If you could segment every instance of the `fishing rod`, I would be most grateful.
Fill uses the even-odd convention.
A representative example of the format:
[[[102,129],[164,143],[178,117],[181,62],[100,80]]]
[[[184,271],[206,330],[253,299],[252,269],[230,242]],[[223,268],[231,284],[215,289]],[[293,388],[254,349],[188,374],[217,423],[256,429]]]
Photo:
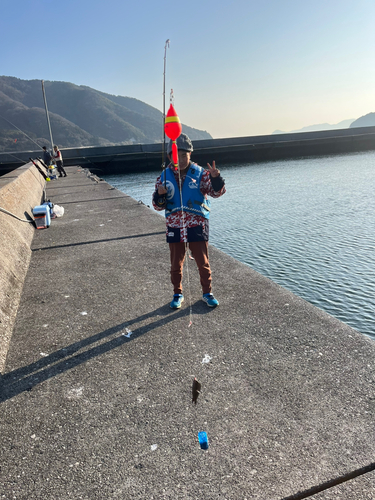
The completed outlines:
[[[47,178],[38,165],[36,165],[34,161],[30,158],[29,159],[34,165],[45,179],[46,181],[47,179]],[[6,154],[20,161],[24,164],[27,164],[28,162],[8,152]],[[41,158],[37,158],[37,160],[41,162],[42,164],[47,170],[48,172],[48,168]]]
[[[24,132],[11,122],[4,117],[0,115],[0,118],[4,119],[4,120],[19,131],[23,134],[31,141],[35,144],[36,144],[38,148],[43,149],[43,148],[32,139]]]
[[[27,164],[28,162],[8,152],[4,154],[6,154],[20,161],[24,164]],[[42,176],[46,176],[45,175],[42,171],[39,166],[35,164],[34,159],[33,161],[30,157],[29,159],[36,167],[41,174]],[[41,158],[37,157],[37,159],[47,170],[48,172],[48,167]],[[43,177],[46,179],[44,180],[47,180],[47,177]]]
[[[35,162],[32,158],[29,158],[29,159],[37,169],[44,179],[45,181],[50,180],[49,178]]]
[[[51,148],[53,149],[54,144],[53,140],[51,127],[50,123],[48,110],[47,105],[45,90],[44,85],[44,80],[41,80],[42,87],[42,91],[44,100],[46,114],[48,127],[49,129],[51,144]]]
[[[6,153],[0,153],[2,154],[6,154],[20,161],[24,164],[27,164],[28,162],[8,152],[4,152]]]
[[[49,168],[43,160],[43,159],[39,157],[35,158],[47,169],[48,172],[48,168]]]
[[[170,42],[169,38],[168,40],[167,38],[165,45],[164,56],[164,62],[163,83],[163,130],[162,151],[162,169],[165,170],[165,117],[165,90],[166,68],[166,62],[167,48],[169,48]],[[166,189],[166,175],[165,178],[164,186]]]

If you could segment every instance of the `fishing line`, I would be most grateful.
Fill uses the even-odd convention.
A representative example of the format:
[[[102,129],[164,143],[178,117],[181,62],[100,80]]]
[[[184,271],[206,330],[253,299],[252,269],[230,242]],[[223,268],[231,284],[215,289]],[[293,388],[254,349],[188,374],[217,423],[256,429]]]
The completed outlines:
[[[189,304],[189,323],[188,327],[192,326],[192,308],[191,287],[190,283],[189,262],[189,246],[188,241],[185,242],[185,254],[184,259],[186,262],[186,271],[188,284]],[[187,230],[185,220],[185,213],[183,208],[182,193],[182,186],[181,179],[180,170],[178,170],[179,176],[180,199],[181,207],[182,220],[183,232],[184,236],[186,235],[187,240]]]
[[[24,132],[15,125],[8,120],[4,117],[0,115],[0,118],[4,119],[4,120],[12,126],[14,127],[27,137],[28,139],[38,146],[38,148],[43,149],[43,148],[32,139]]]
[[[10,153],[5,153],[3,154],[7,154],[12,157],[20,161],[25,164],[29,163],[27,162],[29,161],[26,161]]]
[[[192,326],[192,308],[191,287],[190,283],[189,262],[188,253],[189,255],[189,246],[187,238],[187,231],[185,219],[185,213],[183,204],[182,191],[181,172],[179,166],[179,161],[177,157],[178,164],[177,165],[179,182],[180,200],[182,220],[182,225],[183,237],[187,239],[185,243],[184,241],[185,249],[184,261],[186,261],[186,272],[188,284],[189,316],[189,323],[188,327]],[[174,94],[172,88],[170,95],[170,104],[174,105]],[[186,172],[184,181],[186,180],[187,174]]]
[[[44,85],[44,80],[41,80],[42,87],[42,91],[44,100],[46,114],[47,122],[49,130],[51,143],[51,144],[52,149],[54,144],[53,140],[51,127],[50,123],[49,114],[47,106],[47,102],[46,97]]]

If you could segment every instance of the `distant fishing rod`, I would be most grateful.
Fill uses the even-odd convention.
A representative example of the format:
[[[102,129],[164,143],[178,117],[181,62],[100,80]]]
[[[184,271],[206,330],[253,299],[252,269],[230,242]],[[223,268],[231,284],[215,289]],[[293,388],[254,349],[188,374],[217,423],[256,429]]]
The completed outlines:
[[[51,127],[50,123],[48,110],[47,105],[45,90],[44,85],[44,80],[41,80],[42,87],[42,91],[44,100],[46,114],[48,127],[49,129],[51,144],[51,148],[53,148],[54,144],[53,140]]]
[[[26,164],[30,162],[18,157],[13,154],[12,154],[9,152],[3,152],[5,153],[0,153],[0,155],[3,154],[5,154],[14,158],[20,161],[24,164]],[[39,157],[35,158],[48,170],[48,167],[44,161]],[[29,159],[30,161],[34,163],[34,164],[39,170],[39,166],[35,165],[34,161],[30,158]]]
[[[8,152],[4,152],[6,153],[0,153],[2,154],[6,154],[20,161],[24,164],[26,164],[29,162],[27,161],[26,161]]]
[[[39,147],[37,148],[44,149],[32,139],[24,132],[11,122],[7,119],[4,117],[0,115],[0,118],[4,119],[4,120],[19,131],[23,134],[31,141]]]
[[[44,179],[45,180],[50,180],[49,178],[35,162],[32,158],[29,158],[29,161],[33,163],[33,164],[37,169]],[[24,164],[30,163],[10,153],[4,153],[20,161]],[[41,158],[37,158],[37,159],[47,170],[48,172],[48,167]]]
[[[166,62],[167,48],[169,48],[170,41],[171,40],[167,39],[165,45],[164,58],[164,62],[163,83],[163,130],[162,151],[162,169],[165,170],[165,91],[166,69]],[[165,177],[165,188],[166,186],[166,175]]]

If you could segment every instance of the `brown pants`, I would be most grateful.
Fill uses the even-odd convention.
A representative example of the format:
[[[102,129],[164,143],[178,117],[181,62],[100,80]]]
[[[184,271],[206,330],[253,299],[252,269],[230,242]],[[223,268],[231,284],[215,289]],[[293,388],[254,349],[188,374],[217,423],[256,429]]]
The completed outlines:
[[[199,270],[201,286],[202,286],[203,293],[211,293],[211,271],[208,256],[208,241],[200,241],[198,242],[193,242],[187,243],[181,242],[168,244],[170,248],[171,270],[171,281],[174,288],[174,294],[182,294],[182,286],[183,266],[186,250],[188,244]]]

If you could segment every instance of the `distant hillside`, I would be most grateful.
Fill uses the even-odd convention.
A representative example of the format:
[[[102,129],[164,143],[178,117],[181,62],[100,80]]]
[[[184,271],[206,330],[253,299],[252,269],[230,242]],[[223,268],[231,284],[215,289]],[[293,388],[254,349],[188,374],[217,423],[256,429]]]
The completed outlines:
[[[371,112],[359,118],[352,123],[351,122],[350,128],[358,127],[362,127],[375,126],[375,113]]]
[[[78,86],[71,83],[46,81],[44,83],[54,143],[63,148],[86,146],[161,142],[162,126],[162,112],[134,98],[106,94],[86,86]],[[46,145],[50,147],[49,135],[40,80],[22,80],[14,77],[0,76],[0,151],[15,151],[33,149],[36,145],[9,123],[14,125],[24,132],[34,141],[41,146]],[[183,125],[183,130],[193,140],[213,138],[207,132]]]
[[[302,128],[297,130],[293,130],[289,132],[284,132],[280,130],[277,130],[272,133],[275,134],[287,133],[310,132],[315,131],[334,130],[348,128],[352,123],[356,119],[352,118],[354,119],[347,119],[340,122],[332,125],[327,123],[308,126]]]

